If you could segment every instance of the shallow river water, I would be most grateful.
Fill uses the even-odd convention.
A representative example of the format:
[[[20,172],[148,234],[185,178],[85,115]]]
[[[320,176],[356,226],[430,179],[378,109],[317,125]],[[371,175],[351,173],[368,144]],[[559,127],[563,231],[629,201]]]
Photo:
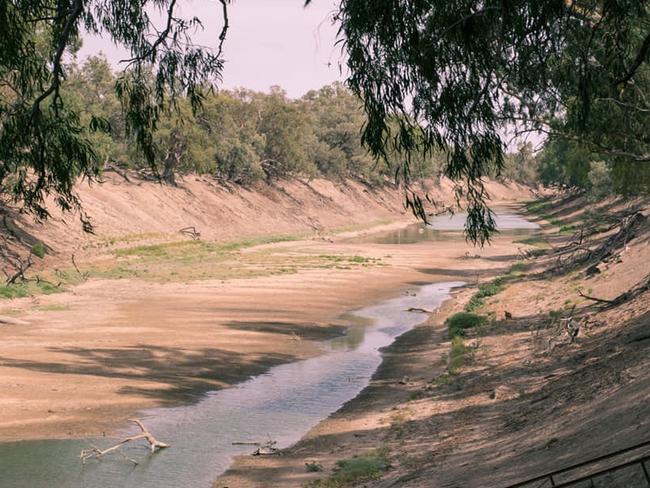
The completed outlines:
[[[431,217],[428,226],[421,223],[415,223],[394,231],[364,235],[348,239],[348,242],[386,244],[413,244],[418,242],[427,241],[459,240],[458,232],[463,230],[467,216],[466,212],[460,212],[452,215],[447,214]],[[516,213],[500,212],[495,215],[495,220],[498,232],[510,235],[530,235],[540,230],[540,226],[527,220]]]
[[[445,282],[419,287],[413,295],[404,295],[355,312],[358,316],[372,320],[372,325],[352,327],[346,336],[322,343],[325,354],[314,358],[273,367],[268,372],[230,388],[210,393],[196,404],[172,408],[162,408],[145,411],[140,416],[158,439],[172,446],[151,456],[145,446],[132,446],[124,449],[125,454],[141,462],[137,467],[119,455],[108,456],[100,461],[90,460],[83,466],[78,457],[81,449],[92,444],[105,448],[115,443],[113,439],[60,440],[28,441],[0,444],[0,486],[15,488],[100,488],[122,487],[147,488],[209,487],[216,476],[227,469],[234,456],[251,452],[255,447],[232,445],[232,442],[278,440],[278,447],[286,447],[296,442],[312,427],[354,397],[366,386],[381,360],[380,349],[392,343],[396,337],[427,319],[427,314],[405,311],[410,307],[436,309],[448,297],[451,289],[463,283]],[[124,431],[125,436],[137,431]]]

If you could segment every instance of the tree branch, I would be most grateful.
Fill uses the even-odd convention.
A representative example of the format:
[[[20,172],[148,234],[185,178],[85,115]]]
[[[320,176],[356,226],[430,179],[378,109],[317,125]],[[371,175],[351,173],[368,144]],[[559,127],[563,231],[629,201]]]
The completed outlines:
[[[219,43],[217,55],[217,58],[220,59],[223,51],[223,45],[226,38],[227,32],[229,28],[229,20],[228,13],[227,4],[229,0],[219,0],[222,6],[223,17],[224,23],[221,32],[219,36]]]
[[[638,69],[646,60],[650,51],[650,33],[648,33],[645,38],[641,46],[633,63],[625,75],[614,82],[615,86],[616,85],[628,82],[636,73]]]
[[[70,39],[71,34],[75,24],[83,11],[83,0],[75,0],[71,9],[67,20],[59,38],[56,52],[53,60],[52,75],[52,81],[49,87],[35,100],[31,110],[30,121],[35,118],[40,108],[40,104],[53,93],[58,93],[61,81],[61,76],[63,72],[61,63],[63,55]]]

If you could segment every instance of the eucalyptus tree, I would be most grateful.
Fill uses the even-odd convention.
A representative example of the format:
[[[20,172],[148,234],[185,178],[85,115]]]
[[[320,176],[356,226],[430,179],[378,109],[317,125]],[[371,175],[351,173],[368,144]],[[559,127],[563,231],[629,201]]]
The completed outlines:
[[[3,198],[22,203],[24,208],[40,218],[48,216],[44,197],[53,193],[57,204],[66,210],[80,205],[73,186],[79,177],[92,179],[98,174],[100,160],[89,135],[93,132],[110,130],[109,120],[96,114],[83,118],[63,93],[63,85],[70,72],[69,57],[79,45],[84,32],[98,36],[123,48],[129,53],[114,87],[123,111],[125,128],[146,160],[153,164],[156,157],[154,134],[162,117],[180,96],[185,97],[192,108],[197,109],[203,97],[203,89],[219,78],[222,68],[221,45],[214,51],[192,43],[192,33],[202,26],[199,19],[179,16],[177,0],[2,0],[0,4],[0,144],[0,186]],[[220,0],[223,13],[223,25],[215,28],[221,44],[225,37],[228,26],[227,0]]]
[[[375,157],[391,163],[391,167],[408,184],[411,166],[444,153],[443,172],[458,183],[458,197],[468,200],[468,238],[483,244],[495,228],[482,178],[503,168],[508,135],[532,132],[549,134],[551,139],[576,143],[610,164],[615,181],[645,189],[650,178],[649,89],[650,20],[645,0],[340,0],[337,18],[349,73],[347,84],[362,101],[367,120],[361,139]],[[78,177],[92,178],[99,172],[98,138],[91,133],[110,130],[110,119],[94,113],[85,116],[61,93],[70,69],[67,57],[77,49],[84,31],[121,46],[129,53],[114,86],[122,110],[124,128],[149,165],[157,159],[155,131],[181,96],[195,113],[203,99],[203,90],[210,88],[222,72],[222,46],[228,29],[227,0],[214,3],[223,13],[222,25],[212,26],[219,43],[214,50],[193,44],[192,33],[202,26],[199,19],[179,16],[177,0],[4,0],[0,2],[0,182],[2,196],[17,201],[40,217],[47,216],[44,197],[52,192],[58,205],[68,209],[79,205],[73,186]],[[278,93],[265,101],[258,127],[261,137],[224,155],[215,148],[217,164],[238,164],[262,150],[260,165],[272,173],[311,169],[315,154],[306,145],[326,140],[313,133],[295,106]],[[420,194],[409,192],[406,203],[421,217],[427,219]],[[168,134],[173,147],[179,148],[179,126]]]
[[[591,151],[607,157],[631,180],[630,175],[647,177],[650,163],[650,92],[650,71],[647,64],[650,51],[650,21],[648,4],[643,0],[341,0],[338,16],[349,72],[348,86],[363,100],[368,119],[362,139],[376,157],[387,160],[397,153],[403,178],[408,181],[410,162],[415,155],[441,150],[447,155],[444,172],[458,183],[458,195],[468,200],[467,236],[474,241],[485,242],[494,228],[493,216],[486,204],[487,195],[481,178],[502,169],[509,135],[533,132],[580,143]],[[422,218],[427,218],[419,194],[411,194],[407,202]]]

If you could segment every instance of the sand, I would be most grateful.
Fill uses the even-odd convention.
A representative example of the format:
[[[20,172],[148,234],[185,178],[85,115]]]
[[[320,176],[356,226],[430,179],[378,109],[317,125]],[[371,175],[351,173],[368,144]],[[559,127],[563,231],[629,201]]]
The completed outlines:
[[[349,322],[345,312],[394,296],[415,283],[445,280],[458,272],[474,278],[477,269],[494,267],[500,258],[516,251],[509,239],[497,239],[493,246],[480,251],[485,260],[461,260],[475,249],[458,236],[457,240],[402,246],[347,242],[347,237],[403,226],[414,220],[400,208],[401,194],[397,189],[369,190],[354,182],[340,187],[324,181],[286,183],[282,189],[270,187],[247,190],[218,187],[203,178],[188,177],[180,188],[170,188],[148,182],[129,184],[116,180],[82,190],[83,201],[97,228],[94,237],[82,234],[73,220],[53,220],[40,226],[22,218],[16,220],[27,237],[45,242],[52,251],[34,270],[45,275],[57,267],[71,273],[70,256],[74,253],[81,272],[92,271],[90,277],[60,293],[2,301],[0,314],[0,440],[79,437],[110,433],[143,408],[194,401],[206,391],[227,387],[273,365],[319,354],[318,341],[341,333]],[[285,235],[288,241],[255,245],[257,241],[227,249],[209,247],[245,237]],[[529,195],[525,189],[493,183],[495,199],[522,199]],[[191,224],[201,231],[202,240],[194,244],[175,230]],[[453,198],[449,186],[433,189],[449,200]]]

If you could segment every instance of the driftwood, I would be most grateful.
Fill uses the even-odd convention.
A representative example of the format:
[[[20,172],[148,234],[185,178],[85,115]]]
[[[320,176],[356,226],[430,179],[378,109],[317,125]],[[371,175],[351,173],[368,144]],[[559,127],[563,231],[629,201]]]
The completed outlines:
[[[141,439],[145,439],[149,445],[152,454],[157,449],[161,449],[169,447],[169,445],[156,439],[147,429],[140,420],[136,419],[131,420],[139,427],[142,433],[125,439],[115,445],[105,449],[100,449],[95,446],[91,446],[91,448],[83,449],[80,454],[80,458],[83,464],[87,460],[92,458],[99,459],[108,454],[116,452],[135,464],[139,463],[118,450],[127,443]]]
[[[82,272],[76,263],[74,254],[72,254],[71,257],[71,261],[77,273],[81,276],[84,281],[89,277],[89,273],[87,272]]]
[[[180,229],[178,232],[184,235],[189,237],[193,240],[200,240],[201,235],[199,231],[198,232],[194,226],[190,226]]]
[[[417,307],[410,307],[405,311],[409,312],[426,313],[430,314],[434,311],[423,308]]]
[[[579,295],[584,298],[593,301],[600,303],[603,303],[610,304],[614,303],[614,300],[611,300],[599,298],[584,294],[581,290],[578,290]]]
[[[587,237],[598,231],[592,231],[588,235],[582,232],[567,245],[558,249],[558,257],[555,265],[549,272],[553,274],[561,274],[576,266],[609,262],[620,259],[620,249],[625,249],[628,243],[636,237],[636,229],[647,220],[641,212],[635,211],[625,214],[621,221],[608,229],[609,230],[618,226],[619,230],[607,238],[599,245],[592,248],[587,241]]]
[[[108,162],[104,164],[103,171],[106,172],[113,172],[122,177],[125,181],[130,183],[131,181],[126,172],[119,168],[116,164],[112,164]]]
[[[12,257],[7,254],[6,253],[3,257],[8,260],[14,269],[14,273],[8,273],[4,271],[7,277],[6,282],[7,285],[15,284],[19,281],[27,281],[25,274],[28,269],[34,264],[31,258],[32,254],[30,253],[26,259],[19,257]]]
[[[276,446],[278,442],[269,438],[268,442],[263,443],[257,442],[232,442],[232,445],[245,445],[258,446],[257,448],[251,455],[255,456],[268,455],[272,455],[276,454],[280,451]]]

